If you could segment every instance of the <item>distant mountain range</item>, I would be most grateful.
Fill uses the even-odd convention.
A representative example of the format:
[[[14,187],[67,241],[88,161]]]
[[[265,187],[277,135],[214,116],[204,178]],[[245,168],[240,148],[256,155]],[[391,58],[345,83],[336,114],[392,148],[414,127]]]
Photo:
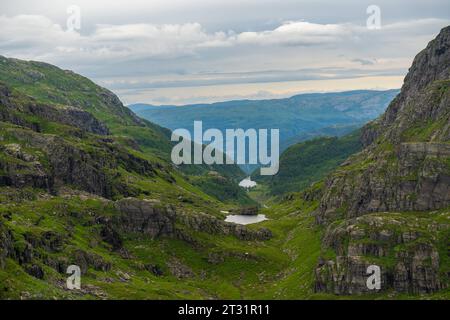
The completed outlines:
[[[133,104],[129,106],[136,114],[143,118],[170,129],[186,128],[193,133],[193,124],[195,120],[203,121],[203,129],[216,128],[222,130],[240,128],[269,129],[280,128],[280,146],[281,152],[293,144],[319,136],[341,136],[354,130],[383,113],[393,98],[398,94],[399,90],[376,91],[372,90],[359,90],[343,92],[302,94],[283,99],[259,100],[240,100],[206,104],[197,104],[181,106],[157,106],[146,104]],[[254,170],[255,166],[245,166],[242,168],[248,172]]]

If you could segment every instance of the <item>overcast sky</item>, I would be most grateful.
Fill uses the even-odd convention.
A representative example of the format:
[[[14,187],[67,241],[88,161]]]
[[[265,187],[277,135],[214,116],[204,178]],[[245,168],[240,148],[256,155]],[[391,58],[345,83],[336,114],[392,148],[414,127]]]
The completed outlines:
[[[0,0],[0,55],[48,62],[79,73],[112,90],[126,103],[179,104],[219,101],[243,98],[257,99],[289,96],[301,92],[343,91],[353,89],[376,89],[399,88],[414,56],[445,26],[450,25],[450,0],[407,1],[319,0],[128,0],[111,1],[101,0],[27,0]],[[67,7],[75,5],[81,9],[81,29],[73,31],[67,29]],[[381,29],[367,29],[367,7],[374,4],[381,9]]]

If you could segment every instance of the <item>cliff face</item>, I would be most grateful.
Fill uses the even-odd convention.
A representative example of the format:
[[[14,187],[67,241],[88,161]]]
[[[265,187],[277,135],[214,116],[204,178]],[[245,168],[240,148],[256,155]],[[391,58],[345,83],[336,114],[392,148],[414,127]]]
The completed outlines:
[[[406,216],[400,213],[383,213],[367,215],[345,221],[330,227],[327,231],[323,240],[323,246],[333,251],[337,255],[331,259],[323,258],[319,261],[316,271],[316,291],[326,291],[337,294],[358,294],[371,292],[366,284],[368,278],[367,269],[370,265],[381,266],[381,291],[405,292],[414,294],[431,293],[447,287],[448,283],[443,265],[448,253],[445,248],[445,244],[449,241],[448,235],[449,223],[445,221],[449,214],[433,213],[426,217],[411,214]]]
[[[431,41],[425,49],[416,56],[410,69],[405,79],[404,84],[399,95],[389,107],[381,120],[381,127],[384,129],[389,129],[387,136],[391,139],[398,142],[403,131],[419,121],[440,121],[442,116],[448,120],[449,97],[446,91],[450,77],[450,27],[445,27],[435,39]],[[430,140],[449,140],[449,125],[448,121],[441,130],[436,130]],[[434,92],[437,88],[441,92]]]
[[[415,58],[401,91],[381,118],[365,127],[362,136],[366,149],[350,159],[333,175],[328,179],[326,193],[320,205],[319,222],[331,221],[339,217],[352,217],[371,212],[402,210],[431,210],[444,208],[450,205],[450,170],[448,163],[450,152],[450,93],[450,27],[447,27]]]
[[[449,253],[444,250],[439,252],[440,241],[448,241],[448,220],[439,220],[435,237],[425,237],[431,230],[419,232],[414,219],[430,224],[442,215],[449,217],[450,193],[450,27],[446,27],[414,60],[401,91],[381,118],[369,124],[363,130],[362,139],[366,149],[350,158],[327,179],[316,217],[318,224],[328,225],[323,248],[331,248],[337,256],[321,261],[317,269],[317,290],[331,291],[342,294],[368,291],[364,281],[367,277],[365,267],[369,264],[382,264],[384,289],[392,288],[398,291],[421,292],[433,292],[447,285],[448,279],[439,266]],[[406,230],[395,230],[396,223],[404,223]],[[401,236],[405,233],[415,235],[410,238]],[[375,226],[371,228],[363,228],[367,224]],[[358,234],[354,235],[354,230],[359,230]],[[390,235],[383,238],[384,232]],[[402,222],[397,221],[400,215]]]

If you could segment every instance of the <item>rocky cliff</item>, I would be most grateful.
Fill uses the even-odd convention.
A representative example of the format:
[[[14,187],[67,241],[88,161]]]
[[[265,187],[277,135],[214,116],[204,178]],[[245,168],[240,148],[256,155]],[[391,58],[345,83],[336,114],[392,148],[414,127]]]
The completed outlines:
[[[442,269],[442,261],[448,258],[448,251],[439,249],[448,244],[450,189],[450,27],[445,27],[414,60],[400,93],[394,100],[381,118],[369,124],[363,129],[362,138],[365,149],[347,160],[326,180],[323,196],[316,214],[316,222],[327,227],[323,242],[324,249],[335,253],[321,260],[316,270],[317,284],[316,289],[340,294],[364,292],[369,291],[363,280],[367,278],[366,267],[371,264],[381,264],[383,275],[383,289],[419,293],[436,291],[448,285],[448,276]],[[403,228],[401,232],[394,227],[399,225]]]
[[[326,232],[323,241],[323,247],[333,250],[334,258],[324,257],[320,260],[316,270],[316,290],[331,292],[337,294],[359,294],[372,292],[366,285],[368,277],[367,268],[373,264],[381,267],[381,291],[405,292],[415,294],[432,293],[447,287],[448,283],[443,265],[447,258],[448,252],[445,247],[449,240],[448,233],[450,225],[447,221],[448,213],[430,213],[428,217],[409,214],[389,213],[365,215],[330,226]]]

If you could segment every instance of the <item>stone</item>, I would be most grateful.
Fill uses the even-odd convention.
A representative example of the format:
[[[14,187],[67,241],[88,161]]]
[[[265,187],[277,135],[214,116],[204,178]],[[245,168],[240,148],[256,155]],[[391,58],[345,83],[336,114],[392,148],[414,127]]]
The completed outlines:
[[[159,277],[164,275],[164,273],[160,266],[152,264],[146,264],[145,267],[145,269],[152,273],[154,275]]]
[[[38,279],[43,279],[44,277],[44,272],[42,268],[39,265],[33,264],[29,266],[27,266],[25,267],[25,271],[32,276]]]

